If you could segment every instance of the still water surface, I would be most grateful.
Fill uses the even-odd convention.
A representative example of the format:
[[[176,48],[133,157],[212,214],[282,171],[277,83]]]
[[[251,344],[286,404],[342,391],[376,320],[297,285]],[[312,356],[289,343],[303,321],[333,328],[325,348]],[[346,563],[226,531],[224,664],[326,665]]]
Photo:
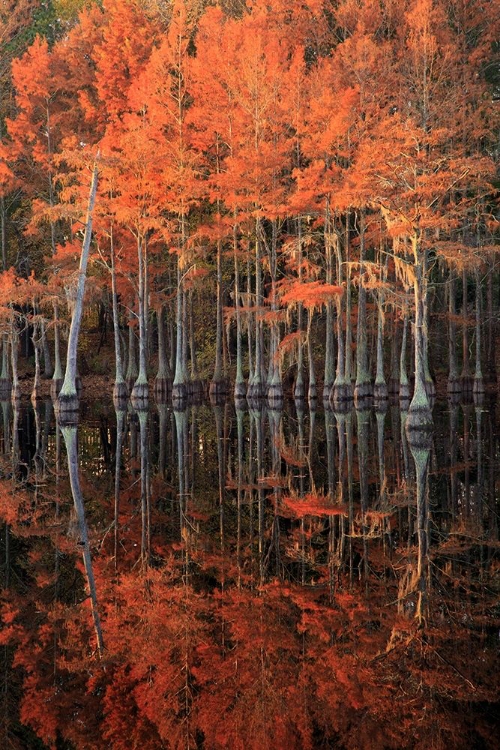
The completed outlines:
[[[427,444],[409,445],[404,432],[404,415],[393,405],[386,411],[312,412],[289,405],[282,411],[236,411],[231,403],[217,408],[205,403],[177,413],[164,404],[152,407],[148,413],[116,412],[110,402],[83,404],[79,427],[58,429],[50,401],[14,409],[4,401],[0,418],[0,496],[2,584],[0,649],[2,665],[2,746],[9,748],[234,748],[242,750],[272,748],[498,748],[499,540],[500,477],[499,424],[495,404],[436,404],[434,431]]]

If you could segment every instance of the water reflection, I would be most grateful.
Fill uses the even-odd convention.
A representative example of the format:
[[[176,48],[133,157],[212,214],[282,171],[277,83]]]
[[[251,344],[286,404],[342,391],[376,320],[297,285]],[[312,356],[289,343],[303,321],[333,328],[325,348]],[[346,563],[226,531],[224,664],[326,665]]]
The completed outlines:
[[[388,411],[316,412],[297,407],[244,411],[227,405],[202,405],[175,411],[164,405],[136,412],[97,403],[76,426],[58,428],[49,402],[2,404],[0,447],[2,542],[2,667],[4,671],[4,734],[14,747],[56,746],[82,748],[224,748],[407,748],[495,747],[495,709],[499,696],[494,667],[498,638],[498,434],[494,406],[443,404],[436,410],[436,431],[424,441],[405,435],[405,414],[392,405]]]

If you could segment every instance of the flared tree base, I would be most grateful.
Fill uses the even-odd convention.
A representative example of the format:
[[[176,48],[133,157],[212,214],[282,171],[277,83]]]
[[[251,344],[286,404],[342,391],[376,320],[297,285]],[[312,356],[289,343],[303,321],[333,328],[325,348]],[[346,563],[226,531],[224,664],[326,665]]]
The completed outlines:
[[[447,392],[449,395],[454,394],[460,394],[462,391],[462,386],[461,379],[455,376],[448,378],[447,385]]]
[[[133,407],[137,411],[144,410],[148,408],[149,400],[149,390],[148,383],[137,383],[137,381],[134,385],[130,394],[130,400]]]
[[[11,395],[12,387],[12,380],[4,378],[0,378],[0,400],[6,400],[10,399]]]
[[[128,399],[129,394],[128,389],[126,384],[123,380],[122,382],[115,382],[113,388],[113,392],[112,396],[114,405],[117,410],[125,408],[126,403]]]
[[[247,388],[245,381],[240,381],[235,383],[233,393],[235,401],[242,399],[242,400],[246,400],[246,396]]]
[[[364,382],[356,383],[354,389],[354,396],[355,406],[359,403],[364,403],[373,396],[373,387],[371,382],[367,381]]]
[[[265,390],[266,390],[264,384],[260,381],[255,381],[248,384],[247,392],[246,396],[248,401],[254,401],[262,399],[266,395]]]
[[[333,384],[325,383],[323,387],[322,396],[322,398],[323,404],[325,408],[329,408],[331,397],[332,396]]]
[[[306,391],[304,382],[305,381],[301,380],[295,382],[294,390],[293,395],[295,400],[300,400],[305,398]]]
[[[339,410],[336,408],[346,404],[350,410],[353,400],[353,389],[351,383],[337,383],[339,384],[334,384],[331,395],[331,400],[336,411]]]
[[[188,395],[187,386],[185,383],[174,383],[172,387],[172,403],[174,410],[178,411],[182,411],[186,408]]]
[[[399,390],[399,401],[408,401],[410,400],[411,392],[411,388],[409,383],[400,383]]]
[[[418,432],[427,433],[432,431],[433,427],[432,410],[428,407],[421,406],[412,408],[411,403],[405,425],[406,432],[408,436],[412,435],[416,436],[413,442],[418,441]]]
[[[473,387],[473,394],[476,395],[484,395],[485,391],[486,391],[484,379],[481,377],[476,377],[474,378]]]
[[[60,393],[54,404],[54,408],[60,426],[69,426],[77,424],[79,419],[79,415],[80,403],[78,394],[62,394]]]
[[[375,404],[382,402],[387,402],[389,397],[389,392],[386,383],[375,383],[373,391],[373,397]]]
[[[248,404],[246,398],[247,397],[236,396],[235,395],[234,400],[235,409],[239,411],[244,411],[248,408]]]
[[[268,404],[271,409],[279,409],[282,407],[284,398],[283,388],[281,383],[274,383],[268,386],[267,398]]]

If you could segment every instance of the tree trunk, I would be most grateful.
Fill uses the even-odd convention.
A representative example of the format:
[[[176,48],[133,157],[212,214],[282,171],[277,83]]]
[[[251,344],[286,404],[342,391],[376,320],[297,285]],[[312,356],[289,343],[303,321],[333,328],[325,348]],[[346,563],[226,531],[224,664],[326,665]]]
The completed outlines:
[[[483,395],[485,391],[481,362],[481,342],[482,344],[481,327],[482,289],[481,290],[480,271],[477,267],[475,273],[476,306],[475,315],[475,371],[473,387],[473,393],[478,396]]]
[[[148,302],[146,294],[147,284],[147,268],[146,263],[147,249],[145,239],[139,234],[137,238],[138,267],[139,273],[138,298],[139,326],[139,372],[130,395],[134,408],[147,408],[148,396],[147,355],[147,327],[146,323]]]
[[[73,309],[68,342],[65,377],[59,396],[57,405],[61,422],[64,414],[70,415],[78,410],[78,396],[76,384],[77,372],[77,353],[79,333],[83,308],[87,266],[92,234],[93,213],[97,188],[98,176],[97,159],[94,166],[90,191],[82,250],[80,262],[75,303]]]
[[[123,373],[123,369],[121,348],[119,324],[118,302],[117,298],[116,281],[116,275],[114,249],[113,234],[111,230],[110,244],[111,264],[112,307],[115,357],[115,381],[113,391],[113,399],[116,406],[124,403],[128,395],[128,390]]]
[[[372,395],[372,387],[370,374],[368,370],[367,329],[366,302],[366,291],[363,280],[364,270],[364,249],[365,221],[364,212],[360,211],[360,259],[359,280],[358,303],[357,332],[356,367],[356,379],[354,393],[355,402],[361,404],[364,400]]]
[[[415,384],[413,396],[410,405],[406,424],[407,429],[423,430],[432,426],[432,414],[426,387],[425,363],[426,351],[428,344],[425,325],[427,300],[427,280],[425,274],[425,261],[422,257],[418,233],[415,233],[412,238],[413,253],[415,261],[414,295],[415,305],[414,347],[415,353]]]
[[[158,345],[158,369],[155,381],[154,389],[156,398],[160,402],[164,402],[168,397],[172,389],[172,379],[167,354],[164,313],[165,306],[161,303],[156,310]]]
[[[234,390],[234,396],[236,400],[243,399],[246,393],[246,388],[243,373],[242,350],[242,327],[240,307],[239,267],[237,252],[237,248],[236,227],[233,227],[233,250],[234,254],[235,292],[236,328],[236,335],[237,339],[236,344],[237,348],[236,363],[236,376]]]
[[[450,275],[447,288],[448,292],[448,343],[449,365],[449,370],[447,390],[449,394],[459,393],[461,390],[461,386],[458,374],[457,358],[456,353],[456,327],[454,318],[456,314],[455,301],[455,279],[453,271],[450,271]]]
[[[93,570],[83,498],[79,479],[78,466],[77,431],[76,426],[61,426],[68,457],[68,470],[72,495],[78,520],[80,538],[79,542],[82,548],[84,564],[91,604],[92,614],[97,643],[98,656],[101,656],[104,649],[104,643],[98,608],[97,592]]]

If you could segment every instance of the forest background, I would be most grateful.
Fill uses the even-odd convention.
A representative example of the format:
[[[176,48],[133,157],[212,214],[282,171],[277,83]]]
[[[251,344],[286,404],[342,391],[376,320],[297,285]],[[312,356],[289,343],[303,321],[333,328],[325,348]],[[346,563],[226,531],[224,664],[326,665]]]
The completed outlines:
[[[115,398],[145,399],[153,372],[156,394],[180,404],[209,385],[211,394],[280,401],[285,393],[338,405],[372,396],[383,402],[391,392],[410,402],[409,421],[427,422],[437,374],[450,393],[481,392],[490,384],[496,387],[495,348],[499,288],[496,261],[498,230],[498,3],[454,0],[391,2],[226,3],[139,1],[23,2],[2,3],[1,133],[0,198],[2,279],[2,388],[20,392],[18,365],[19,339],[35,373],[34,395],[41,391],[41,376],[52,379],[55,395],[63,384],[62,342],[75,306],[85,213],[92,172],[98,182],[88,235],[90,255],[79,367],[109,376],[111,360],[100,350],[114,321]]]

